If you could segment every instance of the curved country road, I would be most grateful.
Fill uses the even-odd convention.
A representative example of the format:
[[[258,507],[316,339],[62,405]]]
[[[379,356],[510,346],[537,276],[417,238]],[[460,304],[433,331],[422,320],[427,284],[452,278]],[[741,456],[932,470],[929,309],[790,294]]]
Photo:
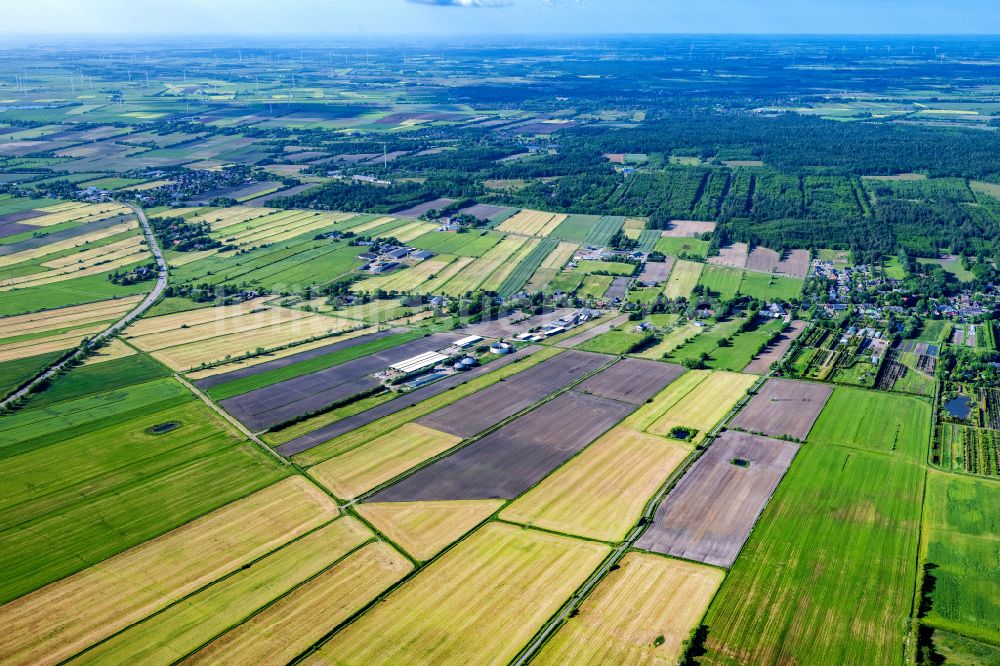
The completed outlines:
[[[137,206],[128,204],[136,214],[146,237],[148,245],[159,267],[157,280],[153,289],[141,303],[121,319],[93,337],[87,344],[87,348],[92,348],[120,331],[141,315],[153,305],[167,286],[168,276],[167,265],[143,210]],[[75,359],[80,358],[83,354],[83,350],[79,350],[43,371],[23,387],[0,402],[0,408],[5,407],[29,394],[38,383],[53,377]]]

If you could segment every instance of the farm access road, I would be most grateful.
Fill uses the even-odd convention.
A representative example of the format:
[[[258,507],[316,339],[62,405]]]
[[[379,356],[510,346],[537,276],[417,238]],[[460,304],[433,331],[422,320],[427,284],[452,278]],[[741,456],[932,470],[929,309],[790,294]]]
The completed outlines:
[[[71,353],[41,372],[15,392],[0,401],[0,409],[25,397],[43,381],[50,380],[75,360],[83,358],[87,352],[118,333],[144,313],[158,300],[168,283],[168,268],[144,211],[136,205],[127,204],[135,213],[141,225],[149,247],[158,265],[158,274],[155,286],[142,302],[122,318],[86,342],[85,346]]]

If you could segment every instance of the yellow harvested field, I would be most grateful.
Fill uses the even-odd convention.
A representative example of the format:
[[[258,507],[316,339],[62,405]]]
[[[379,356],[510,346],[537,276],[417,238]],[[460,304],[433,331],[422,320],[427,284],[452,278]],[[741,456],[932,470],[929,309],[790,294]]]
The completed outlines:
[[[380,289],[390,292],[414,291],[419,289],[421,285],[436,276],[448,266],[448,261],[432,260],[423,261],[411,267],[397,270],[388,275],[374,277],[366,279],[352,285],[351,290],[357,292],[374,292]]]
[[[708,430],[721,420],[757,380],[757,376],[728,372],[713,372],[647,428],[648,432],[659,435],[666,435],[676,426],[694,428],[700,431],[692,443],[700,442]]]
[[[345,499],[353,498],[395,477],[416,465],[453,447],[461,441],[459,437],[414,423],[407,423],[396,430],[310,468],[309,473],[336,496]]]
[[[474,291],[495,272],[505,265],[510,259],[529,239],[517,236],[508,236],[488,251],[480,258],[475,260],[452,279],[442,288],[445,293],[458,295],[463,294],[467,291]]]
[[[258,348],[266,350],[314,338],[331,336],[336,333],[363,327],[361,323],[322,315],[310,315],[295,319],[246,331],[231,332],[220,336],[160,349],[150,354],[174,370],[192,369],[202,364],[224,360],[226,356],[238,356],[255,352]]]
[[[350,227],[350,230],[356,234],[361,235],[368,231],[395,221],[396,218],[389,216],[383,216],[356,226]]]
[[[538,236],[547,236],[568,217],[563,214],[556,214],[534,210],[522,210],[501,223],[498,228],[502,231]]]
[[[623,229],[628,230],[645,230],[648,221],[644,218],[629,217],[631,218],[626,218],[623,224]]]
[[[161,216],[169,217],[183,215],[187,213],[197,211],[197,214],[187,218],[190,223],[207,223],[213,231],[272,214],[280,211],[273,208],[235,206],[237,207],[214,209],[209,208],[201,209],[177,209],[163,212]]]
[[[533,250],[538,246],[541,241],[540,239],[529,239],[500,266],[481,284],[480,288],[489,291],[497,291],[506,279]]]
[[[94,352],[84,361],[83,366],[92,365],[128,357],[136,354],[137,352],[119,339],[115,338],[95,352]]]
[[[544,647],[532,663],[555,666],[565,664],[582,665],[619,664],[661,666],[674,666],[683,649],[683,644],[700,621],[724,576],[722,570],[652,554],[631,552],[625,555],[617,569],[609,573],[582,605],[578,614],[568,620]]]
[[[437,225],[432,223],[419,222],[415,222],[399,228],[392,232],[393,236],[402,243],[406,243],[434,230],[437,229]]]
[[[140,251],[140,246],[144,252],[146,241],[142,235],[136,235],[125,239],[90,249],[83,249],[77,252],[41,263],[43,267],[53,269],[72,267],[78,265],[89,265],[102,260],[113,260]]]
[[[245,620],[258,610],[280,598],[291,589],[323,571],[374,536],[370,530],[353,518],[344,517],[291,543],[232,575],[188,597],[163,611],[127,629],[70,662],[74,664],[99,664],[172,663],[179,657],[191,653],[229,628]]]
[[[628,417],[622,423],[637,431],[644,432],[648,430],[651,425],[692,391],[713,372],[709,370],[691,370],[684,374],[655,396],[652,401],[648,403]]]
[[[52,242],[38,248],[24,250],[0,257],[0,267],[5,267],[28,261],[33,261],[45,256],[90,243],[133,230],[138,229],[138,222],[133,220],[132,220],[62,240]]]
[[[300,476],[293,476],[243,499],[230,504],[170,532],[0,607],[0,654],[6,664],[51,664],[65,659],[157,611],[337,516],[338,510],[329,497]]]
[[[141,295],[97,302],[84,305],[72,306],[17,316],[0,318],[0,336],[9,337],[51,331],[115,319],[127,312],[145,297]]]
[[[549,284],[572,257],[579,248],[579,244],[567,242],[560,242],[554,250],[550,252],[532,276],[525,288],[530,292],[542,290]]]
[[[132,210],[126,206],[108,203],[99,204],[82,204],[75,207],[54,211],[50,208],[41,210],[47,214],[43,216],[29,219],[22,222],[33,226],[46,227],[73,221],[82,220],[86,222],[98,221],[119,215],[131,214]]]
[[[168,180],[156,180],[135,185],[123,188],[121,191],[146,191],[174,184],[174,181]]]
[[[370,327],[346,332],[340,335],[325,338],[311,342],[267,353],[254,357],[220,365],[186,374],[186,377],[192,380],[196,380],[211,376],[228,372],[240,368],[249,367],[331,344],[377,331],[375,327]]]
[[[310,317],[310,314],[288,308],[263,308],[258,311],[244,314],[242,316],[221,318],[181,328],[142,335],[128,335],[131,344],[144,351],[154,351],[192,342],[240,333],[248,333],[255,330]],[[329,317],[330,322],[337,321]]]
[[[224,234],[216,236],[228,244],[244,247],[279,242],[328,227],[346,216],[342,214],[303,211],[291,216],[285,216],[281,214],[282,219],[276,219],[258,228],[250,229],[234,235]],[[272,216],[255,222],[264,222],[280,216]]]
[[[151,257],[145,247],[124,256],[120,256],[112,260],[103,260],[99,259],[89,265],[85,264],[59,269],[8,280],[0,287],[0,291],[6,291],[55,283],[79,277],[102,274],[119,268],[140,262]]]
[[[203,251],[177,252],[166,257],[168,263],[171,268],[177,268],[210,256],[220,254],[215,250],[201,250]]]
[[[213,229],[213,236],[231,241],[263,232],[269,232],[274,233],[278,230],[293,226],[316,217],[319,213],[312,211],[292,211],[280,211],[261,217],[255,217],[235,223],[231,223],[217,230]]]
[[[212,642],[183,662],[185,666],[202,665],[254,664],[261,666],[284,666],[325,635],[329,629],[341,623],[411,571],[413,565],[385,543],[374,543],[365,546],[312,580],[306,583],[250,619]]]
[[[130,326],[128,330],[130,336],[138,337],[150,334],[177,330],[231,317],[238,317],[266,307],[264,298],[260,298],[238,304],[204,308],[141,319]]]
[[[433,294],[439,292],[449,280],[462,271],[476,259],[469,257],[458,257],[453,261],[434,278],[430,279],[421,286],[424,292]]]
[[[704,264],[678,259],[675,263],[663,292],[664,297],[671,299],[682,297],[686,298],[690,296],[692,291],[699,281]]]
[[[78,345],[83,338],[100,332],[107,328],[109,324],[96,324],[73,329],[67,332],[0,345],[0,362],[59,351],[67,350]]]
[[[621,541],[641,515],[644,505],[689,453],[690,447],[649,434],[635,431],[625,425],[611,430],[504,510],[499,516],[505,520],[600,540]]]
[[[425,561],[431,558],[466,534],[494,513],[504,504],[505,500],[447,500],[441,501],[387,502],[356,505],[358,513],[417,560]]]
[[[340,632],[304,661],[308,664],[334,663],[342,666],[384,664],[451,663],[506,664],[611,551],[604,545],[500,523],[489,523],[472,534]]]

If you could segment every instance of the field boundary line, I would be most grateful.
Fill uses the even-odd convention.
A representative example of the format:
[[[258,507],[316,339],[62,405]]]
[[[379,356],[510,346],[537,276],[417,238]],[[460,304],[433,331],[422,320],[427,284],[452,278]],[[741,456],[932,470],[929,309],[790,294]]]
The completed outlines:
[[[234,418],[226,412],[199,389],[179,374],[175,372],[173,377],[233,426],[242,434],[284,465],[290,466],[291,462],[266,445],[258,436],[251,432]],[[309,478],[311,482],[316,483],[313,479]]]
[[[667,478],[656,493],[647,501],[642,515],[627,536],[599,567],[577,590],[536,634],[533,638],[509,664],[513,666],[522,666],[530,662],[544,645],[566,621],[623,557],[628,552],[634,549],[634,544],[652,523],[655,512],[667,495],[715,440],[726,425],[756,394],[770,376],[770,372],[766,375],[762,376],[748,389],[746,393],[708,433],[702,443],[691,452],[688,456]]]
[[[461,441],[453,447],[420,463],[412,468],[355,497],[348,502],[347,506],[365,501],[384,489],[392,486],[418,471],[475,443],[512,422],[571,391],[582,382],[597,374],[609,368],[619,361],[620,357],[615,357],[612,361],[581,377],[545,396],[516,413],[500,421],[471,437]],[[311,478],[315,483],[319,482]]]
[[[35,388],[44,381],[53,379],[72,362],[83,359],[88,351],[98,346],[118,333],[144,313],[158,301],[168,282],[168,267],[144,212],[139,206],[127,204],[137,217],[150,250],[158,266],[157,281],[153,288],[140,303],[123,317],[84,343],[75,351],[69,352],[30,380],[21,385],[18,389],[4,398],[0,403],[1,409],[31,394]]]

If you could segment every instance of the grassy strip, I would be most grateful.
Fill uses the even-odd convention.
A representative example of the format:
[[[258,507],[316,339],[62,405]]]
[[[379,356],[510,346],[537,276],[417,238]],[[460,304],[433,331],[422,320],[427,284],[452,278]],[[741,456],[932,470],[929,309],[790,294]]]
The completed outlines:
[[[98,364],[74,368],[65,376],[56,379],[52,385],[43,392],[31,397],[26,407],[33,408],[82,397],[101,391],[113,390],[170,376],[170,371],[149,357],[142,355],[135,355]]]
[[[245,377],[212,387],[205,391],[207,395],[217,401],[225,399],[303,375],[320,371],[334,366],[388,349],[422,337],[424,333],[416,332],[405,332],[340,350],[333,353],[272,370]]]
[[[49,354],[42,354],[0,363],[0,397],[8,395],[34,376],[44,368],[61,356],[65,352],[54,352]]]

